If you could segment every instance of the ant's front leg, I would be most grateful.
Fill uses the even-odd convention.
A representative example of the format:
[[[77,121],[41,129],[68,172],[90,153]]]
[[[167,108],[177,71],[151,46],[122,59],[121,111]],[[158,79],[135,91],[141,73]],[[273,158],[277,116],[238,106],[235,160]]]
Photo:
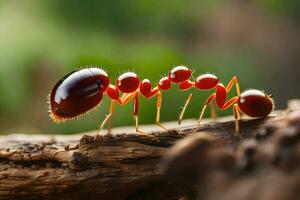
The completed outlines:
[[[138,114],[139,106],[139,95],[140,94],[136,93],[134,98],[133,113],[135,121],[135,124],[136,132],[143,134],[145,134],[145,133],[139,130]]]
[[[235,83],[236,87],[237,96],[240,96],[240,87],[239,82],[237,76],[234,76],[229,82],[227,86],[226,87],[226,93],[230,93],[229,92],[232,88]]]
[[[97,135],[99,135],[101,130],[102,129],[103,129],[105,125],[108,121],[109,119],[110,123],[107,133],[110,134],[111,132],[112,126],[111,119],[115,110],[115,100],[112,99],[111,101],[109,113],[103,121],[99,127],[97,131]]]
[[[134,97],[133,112],[134,117],[135,121],[135,128],[137,133],[147,136],[152,136],[148,134],[147,134],[139,129],[138,110],[139,112],[139,93],[137,92]]]
[[[128,103],[136,94],[137,92],[130,93],[126,93],[122,95],[122,97],[119,96],[119,92],[117,88],[113,85],[109,85],[107,89],[107,94],[111,101],[109,113],[103,121],[99,127],[97,131],[97,135],[99,135],[100,132],[102,128],[103,129],[107,122],[109,122],[108,133],[109,134],[111,133],[112,125],[112,120],[113,114],[115,110],[115,101],[117,101],[120,105],[124,105]]]

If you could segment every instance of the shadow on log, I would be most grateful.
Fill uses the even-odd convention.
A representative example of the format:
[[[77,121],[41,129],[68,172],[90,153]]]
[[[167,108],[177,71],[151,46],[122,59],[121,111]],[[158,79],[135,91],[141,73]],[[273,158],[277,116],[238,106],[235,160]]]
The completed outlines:
[[[297,100],[289,104],[288,110],[275,112],[269,119],[247,119],[241,121],[241,138],[234,137],[234,121],[206,123],[192,136],[194,126],[189,126],[173,129],[169,132],[151,132],[149,136],[134,134],[122,134],[97,136],[93,133],[70,136],[10,135],[0,137],[0,199],[180,199],[253,199],[253,194],[258,199],[291,199],[299,195],[300,171],[297,167],[300,160],[300,146],[298,142],[300,133],[300,104]]]

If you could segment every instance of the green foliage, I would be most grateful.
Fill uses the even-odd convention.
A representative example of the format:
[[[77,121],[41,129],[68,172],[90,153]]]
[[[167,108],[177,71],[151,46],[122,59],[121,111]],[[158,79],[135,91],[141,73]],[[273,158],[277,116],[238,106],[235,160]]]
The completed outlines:
[[[258,4],[262,5],[265,8],[274,12],[279,13],[283,15],[288,15],[293,16],[299,18],[300,15],[299,14],[300,1],[296,0],[257,0]]]

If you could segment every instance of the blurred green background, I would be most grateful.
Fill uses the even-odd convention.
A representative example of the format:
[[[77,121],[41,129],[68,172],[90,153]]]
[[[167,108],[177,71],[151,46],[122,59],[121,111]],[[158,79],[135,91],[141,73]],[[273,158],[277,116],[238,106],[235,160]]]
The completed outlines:
[[[101,108],[77,120],[62,124],[53,124],[48,116],[47,95],[57,81],[72,70],[82,67],[95,65],[105,68],[113,81],[123,72],[133,69],[142,78],[147,78],[155,82],[173,66],[183,64],[192,68],[195,76],[210,71],[218,76],[226,84],[233,75],[238,75],[242,89],[258,88],[274,95],[277,108],[284,108],[287,99],[299,97],[298,81],[300,58],[300,1],[294,0],[185,0],[121,0],[109,1],[53,0],[49,1],[31,0],[0,0],[0,133],[24,132],[29,133],[55,133],[70,134],[95,129],[108,111],[108,99],[104,98]],[[189,92],[180,92],[176,86],[164,94],[162,113],[162,121],[176,120],[181,107]],[[140,120],[142,124],[154,123],[155,118],[155,99],[147,100],[141,99]],[[117,107],[117,114],[114,119],[114,126],[133,125],[132,104],[125,107]],[[185,117],[197,117],[203,101],[212,92],[201,92],[194,90],[194,98]],[[231,109],[219,114],[224,115],[231,114]]]

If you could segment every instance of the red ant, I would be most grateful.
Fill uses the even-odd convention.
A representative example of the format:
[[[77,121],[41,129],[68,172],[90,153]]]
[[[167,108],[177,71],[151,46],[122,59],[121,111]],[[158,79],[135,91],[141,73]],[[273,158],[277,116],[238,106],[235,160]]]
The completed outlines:
[[[177,84],[181,90],[187,90],[194,87],[200,90],[207,90],[215,88],[216,92],[208,97],[201,112],[197,125],[198,129],[202,118],[207,106],[215,100],[218,107],[223,111],[233,105],[236,132],[239,132],[239,110],[252,117],[266,117],[273,110],[273,102],[271,97],[258,90],[250,90],[240,93],[239,83],[237,77],[233,77],[226,87],[220,83],[218,78],[214,75],[210,74],[205,74],[200,76],[194,81],[189,80],[192,73],[190,69],[184,66],[177,66],[172,69],[167,76],[160,79],[156,87],[152,88],[151,82],[147,79],[140,81],[139,77],[134,72],[127,72],[118,77],[115,85],[110,84],[110,80],[107,74],[104,70],[97,68],[87,68],[75,71],[70,73],[60,80],[54,87],[50,95],[50,116],[56,122],[61,122],[66,120],[75,118],[82,115],[96,107],[101,101],[105,92],[111,100],[110,109],[109,113],[99,127],[99,131],[103,128],[107,121],[111,119],[115,109],[115,101],[121,105],[125,105],[132,99],[134,99],[133,113],[135,120],[136,132],[143,133],[139,129],[138,117],[139,101],[139,95],[142,94],[146,99],[151,98],[157,95],[157,107],[156,124],[165,130],[169,130],[160,124],[160,113],[162,101],[162,91],[168,91],[171,87],[172,83]],[[238,95],[226,101],[227,94],[235,84]],[[179,125],[187,106],[191,100],[193,94],[190,94],[180,115]],[[123,93],[121,97],[119,91]],[[108,130],[110,134],[111,126]]]

